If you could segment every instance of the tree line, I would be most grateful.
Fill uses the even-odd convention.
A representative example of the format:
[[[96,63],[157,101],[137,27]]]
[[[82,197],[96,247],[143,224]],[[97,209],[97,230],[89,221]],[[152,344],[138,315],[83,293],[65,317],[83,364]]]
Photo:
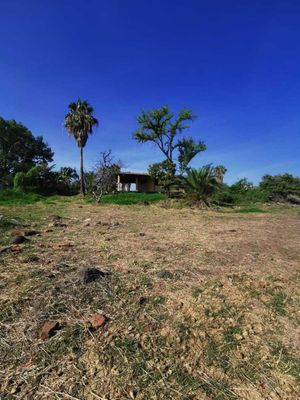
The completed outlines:
[[[167,105],[148,111],[142,110],[137,119],[138,128],[133,135],[133,139],[140,143],[151,143],[159,149],[162,155],[162,161],[149,165],[148,172],[158,184],[160,190],[170,197],[184,197],[189,201],[209,206],[212,203],[223,205],[231,205],[259,201],[279,201],[286,200],[296,203],[300,203],[300,178],[287,174],[273,176],[269,175],[264,176],[258,186],[255,186],[245,178],[230,186],[222,181],[227,169],[221,165],[214,166],[210,164],[197,168],[191,168],[190,163],[198,155],[207,149],[204,141],[197,141],[192,137],[184,137],[183,134],[194,120],[195,116],[191,110],[183,109],[176,115],[170,112]],[[99,123],[92,106],[86,101],[78,100],[69,104],[64,120],[64,126],[69,134],[74,137],[79,149],[80,157],[79,176],[75,169],[70,167],[62,167],[56,172],[52,164],[54,153],[42,136],[35,136],[24,125],[13,120],[6,120],[0,117],[0,189],[15,187],[15,190],[31,191],[47,194],[75,194],[79,192],[83,196],[88,192],[92,194],[97,202],[101,200],[102,195],[116,191],[117,182],[116,178],[123,164],[119,161],[115,161],[111,151],[105,151],[101,153],[99,161],[93,170],[85,174],[84,169],[83,150],[93,130]]]

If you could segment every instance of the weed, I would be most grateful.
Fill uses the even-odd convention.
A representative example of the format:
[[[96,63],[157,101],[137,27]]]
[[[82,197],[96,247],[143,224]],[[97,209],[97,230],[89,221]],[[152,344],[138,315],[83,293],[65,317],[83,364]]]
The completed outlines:
[[[287,314],[286,307],[287,295],[281,291],[280,291],[273,296],[271,303],[271,307],[272,307],[274,312],[279,315],[281,316],[285,316]]]

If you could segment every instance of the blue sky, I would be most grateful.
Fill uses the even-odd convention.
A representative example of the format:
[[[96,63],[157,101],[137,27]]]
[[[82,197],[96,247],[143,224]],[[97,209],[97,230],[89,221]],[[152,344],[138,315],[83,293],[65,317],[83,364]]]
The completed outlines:
[[[230,183],[245,176],[257,183],[262,175],[289,172],[300,175],[300,48],[300,2],[296,0],[224,0],[220,1],[182,0],[72,0],[0,0],[0,115],[5,118],[13,118],[23,123],[36,135],[41,134],[54,150],[56,165],[78,166],[79,152],[73,139],[69,137],[63,128],[63,119],[69,103],[80,97],[87,100],[94,106],[100,125],[88,142],[85,151],[85,168],[91,168],[103,150],[111,148],[116,156],[122,159],[128,170],[146,170],[149,163],[160,161],[163,156],[151,145],[138,145],[132,139],[132,134],[137,127],[136,118],[142,108],[149,109],[168,103],[174,113],[184,107],[191,108],[198,117],[186,134],[205,141],[208,150],[195,158],[192,165],[196,167],[210,162],[224,165],[229,169],[225,180]]]

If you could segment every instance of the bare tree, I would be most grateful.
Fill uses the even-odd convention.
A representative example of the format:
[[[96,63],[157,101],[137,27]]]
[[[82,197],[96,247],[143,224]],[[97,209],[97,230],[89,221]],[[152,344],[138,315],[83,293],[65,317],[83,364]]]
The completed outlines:
[[[103,195],[115,192],[117,189],[117,177],[121,170],[122,164],[121,160],[115,161],[110,149],[100,153],[100,159],[95,168],[94,175],[94,185],[92,193],[97,203],[100,202]]]

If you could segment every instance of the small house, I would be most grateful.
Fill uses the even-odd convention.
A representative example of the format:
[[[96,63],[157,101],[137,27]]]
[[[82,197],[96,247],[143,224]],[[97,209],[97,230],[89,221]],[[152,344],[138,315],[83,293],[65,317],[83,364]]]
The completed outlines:
[[[118,192],[128,192],[132,191],[141,192],[155,192],[157,189],[157,184],[153,178],[147,173],[143,173],[126,171],[123,171],[118,174],[117,179],[117,188]]]

